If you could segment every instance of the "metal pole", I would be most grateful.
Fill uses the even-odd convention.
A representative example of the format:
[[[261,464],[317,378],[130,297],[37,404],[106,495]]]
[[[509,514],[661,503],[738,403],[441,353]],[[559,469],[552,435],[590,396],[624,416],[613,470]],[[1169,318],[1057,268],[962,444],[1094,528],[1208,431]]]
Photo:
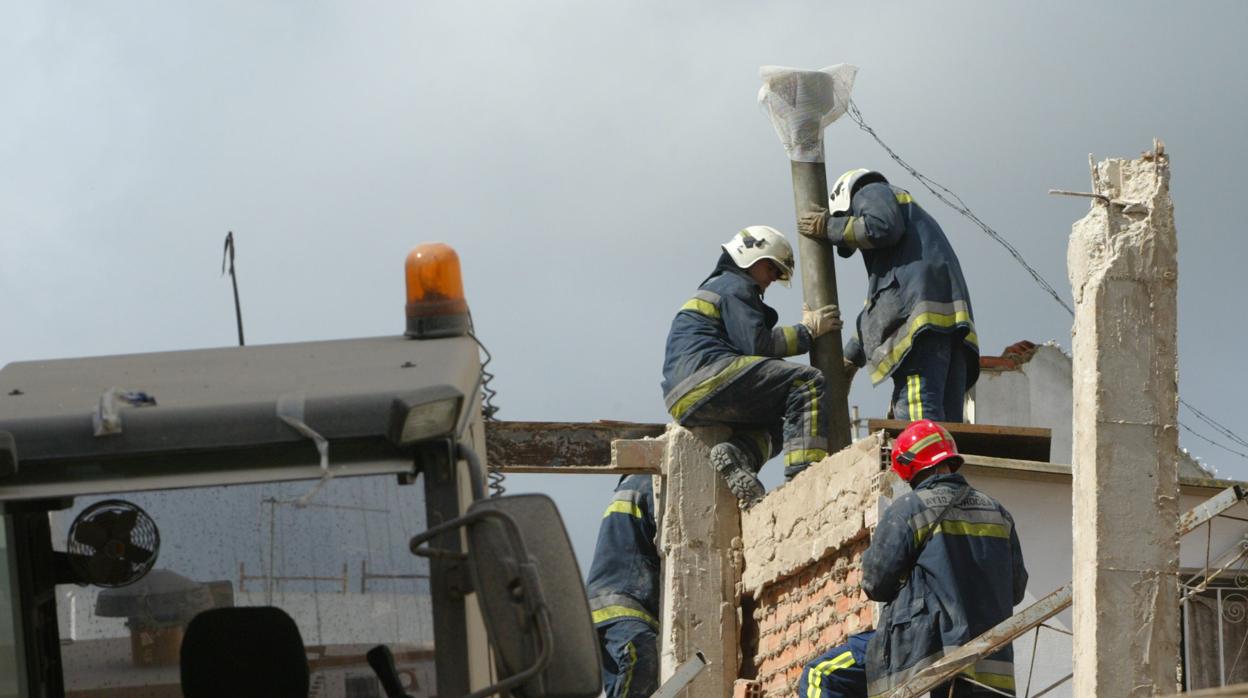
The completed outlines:
[[[797,218],[816,209],[827,209],[827,182],[824,161],[823,130],[846,112],[857,68],[846,63],[815,71],[765,65],[759,70],[763,85],[758,97],[784,147],[790,161]],[[838,331],[826,333],[815,341],[811,351],[811,365],[823,372],[826,389],[824,405],[828,422],[828,451],[837,452],[852,442],[841,335]],[[804,302],[813,309],[838,302],[833,251],[826,239],[814,240],[799,235],[798,247]]]
[[[269,539],[269,559],[268,578],[266,581],[266,604],[272,607],[273,603],[275,570],[274,566],[275,548],[275,536],[276,524],[275,520],[276,508],[276,500],[271,498],[267,501],[270,506]]]
[[[232,282],[236,314],[236,321],[238,334],[239,346],[245,346],[242,318],[241,313],[241,306],[234,263],[235,247],[233,232],[229,231],[225,240],[222,273],[226,273],[226,266],[228,261],[228,269]]]
[[[828,452],[834,453],[848,446],[852,440],[848,402],[848,393],[843,366],[842,336],[840,330],[827,333],[815,340],[810,357],[810,363],[824,374],[827,398],[825,404],[828,411]],[[838,303],[833,247],[825,240],[817,240],[799,235],[799,260],[804,303],[812,309]],[[823,162],[805,162],[791,161],[795,209],[798,218],[816,208],[827,208],[828,198],[825,166]]]

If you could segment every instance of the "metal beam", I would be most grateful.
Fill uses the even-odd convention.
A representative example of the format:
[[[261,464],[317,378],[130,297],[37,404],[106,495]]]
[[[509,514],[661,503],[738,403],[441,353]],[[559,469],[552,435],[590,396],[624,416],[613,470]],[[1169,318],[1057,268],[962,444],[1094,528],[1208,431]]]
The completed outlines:
[[[1246,497],[1245,490],[1238,485],[1234,485],[1224,490],[1214,497],[1193,508],[1180,517],[1179,524],[1179,535],[1181,536],[1208,521]]]
[[[491,468],[506,473],[632,473],[657,472],[657,468],[646,462],[613,462],[612,441],[641,439],[662,436],[666,425],[610,421],[586,422],[529,422],[495,421],[486,423],[487,458]]]
[[[1044,462],[1049,461],[1051,448],[1052,432],[1047,428],[941,422],[942,426],[953,436],[961,453],[1008,459]],[[895,437],[909,425],[909,420],[869,419],[866,426],[870,432],[883,430],[891,437]]]

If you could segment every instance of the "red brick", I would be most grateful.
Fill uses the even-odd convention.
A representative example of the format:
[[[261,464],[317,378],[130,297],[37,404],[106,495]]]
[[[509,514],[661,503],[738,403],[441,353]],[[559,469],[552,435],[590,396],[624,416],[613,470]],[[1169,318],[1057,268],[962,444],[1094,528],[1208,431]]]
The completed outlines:
[[[853,633],[858,631],[862,627],[862,623],[858,615],[856,614],[848,617],[846,620],[844,625],[848,633]]]
[[[864,606],[859,613],[859,618],[864,626],[870,626],[873,622],[873,614],[871,605]]]
[[[847,596],[842,596],[836,599],[836,609],[839,614],[845,614],[849,612],[853,604],[853,599]]]

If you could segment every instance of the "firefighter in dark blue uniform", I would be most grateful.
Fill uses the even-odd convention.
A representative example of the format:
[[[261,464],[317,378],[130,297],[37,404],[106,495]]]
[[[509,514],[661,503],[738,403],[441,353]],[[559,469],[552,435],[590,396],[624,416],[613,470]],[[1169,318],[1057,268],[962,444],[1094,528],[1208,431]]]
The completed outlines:
[[[620,479],[602,520],[587,583],[587,589],[594,623],[601,643],[604,689],[608,698],[648,697],[658,689],[659,667],[657,639],[660,591],[660,562],[656,544],[657,533],[652,478],[648,475],[630,475]]]
[[[882,516],[862,561],[862,587],[870,599],[886,603],[867,651],[868,693],[872,697],[890,694],[950,649],[964,644],[1011,616],[1014,606],[1022,602],[1028,578],[1013,518],[995,499],[971,487],[956,471],[963,461],[946,429],[927,419],[912,423],[895,441],[892,451],[892,469],[913,488],[890,505]],[[1008,645],[964,670],[954,681],[952,695],[947,684],[931,693],[934,698],[998,695],[984,686],[1013,695],[1014,683],[1012,648]]]
[[[797,692],[798,698],[867,698],[866,654],[869,641],[874,634],[874,630],[849,636],[845,643],[827,651],[805,666],[799,680]]]
[[[851,378],[856,369],[869,364],[873,385],[893,377],[892,411],[896,419],[962,422],[965,393],[978,380],[978,345],[969,292],[956,254],[937,222],[904,190],[893,186],[878,172],[858,168],[842,175],[833,187],[828,211],[818,210],[803,215],[799,224],[801,234],[831,241],[843,258],[860,249],[868,276],[868,292],[865,306],[858,317],[855,332],[844,348],[847,375]]]
[[[687,426],[727,425],[734,430],[729,440],[712,448],[711,462],[723,475],[732,491],[748,506],[766,493],[756,476],[765,461],[779,453],[783,442],[786,479],[827,455],[827,424],[822,373],[810,366],[783,361],[778,358],[807,353],[814,338],[842,326],[838,309],[833,305],[803,312],[802,323],[777,327],[778,313],[762,302],[763,292],[775,280],[787,286],[794,264],[792,249],[781,233],[767,226],[750,226],[722,245],[724,250],[713,272],[676,314],[667,337],[662,385],[667,409],[679,424]]]

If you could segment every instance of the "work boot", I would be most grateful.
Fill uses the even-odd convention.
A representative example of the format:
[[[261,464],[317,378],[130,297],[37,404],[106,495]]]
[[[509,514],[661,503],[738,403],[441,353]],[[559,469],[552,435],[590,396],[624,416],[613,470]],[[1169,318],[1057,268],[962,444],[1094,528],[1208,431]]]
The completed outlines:
[[[711,449],[710,456],[711,463],[724,478],[729,488],[740,501],[743,508],[748,508],[762,499],[765,494],[765,488],[755,475],[748,454],[732,443],[725,442],[716,445]]]

